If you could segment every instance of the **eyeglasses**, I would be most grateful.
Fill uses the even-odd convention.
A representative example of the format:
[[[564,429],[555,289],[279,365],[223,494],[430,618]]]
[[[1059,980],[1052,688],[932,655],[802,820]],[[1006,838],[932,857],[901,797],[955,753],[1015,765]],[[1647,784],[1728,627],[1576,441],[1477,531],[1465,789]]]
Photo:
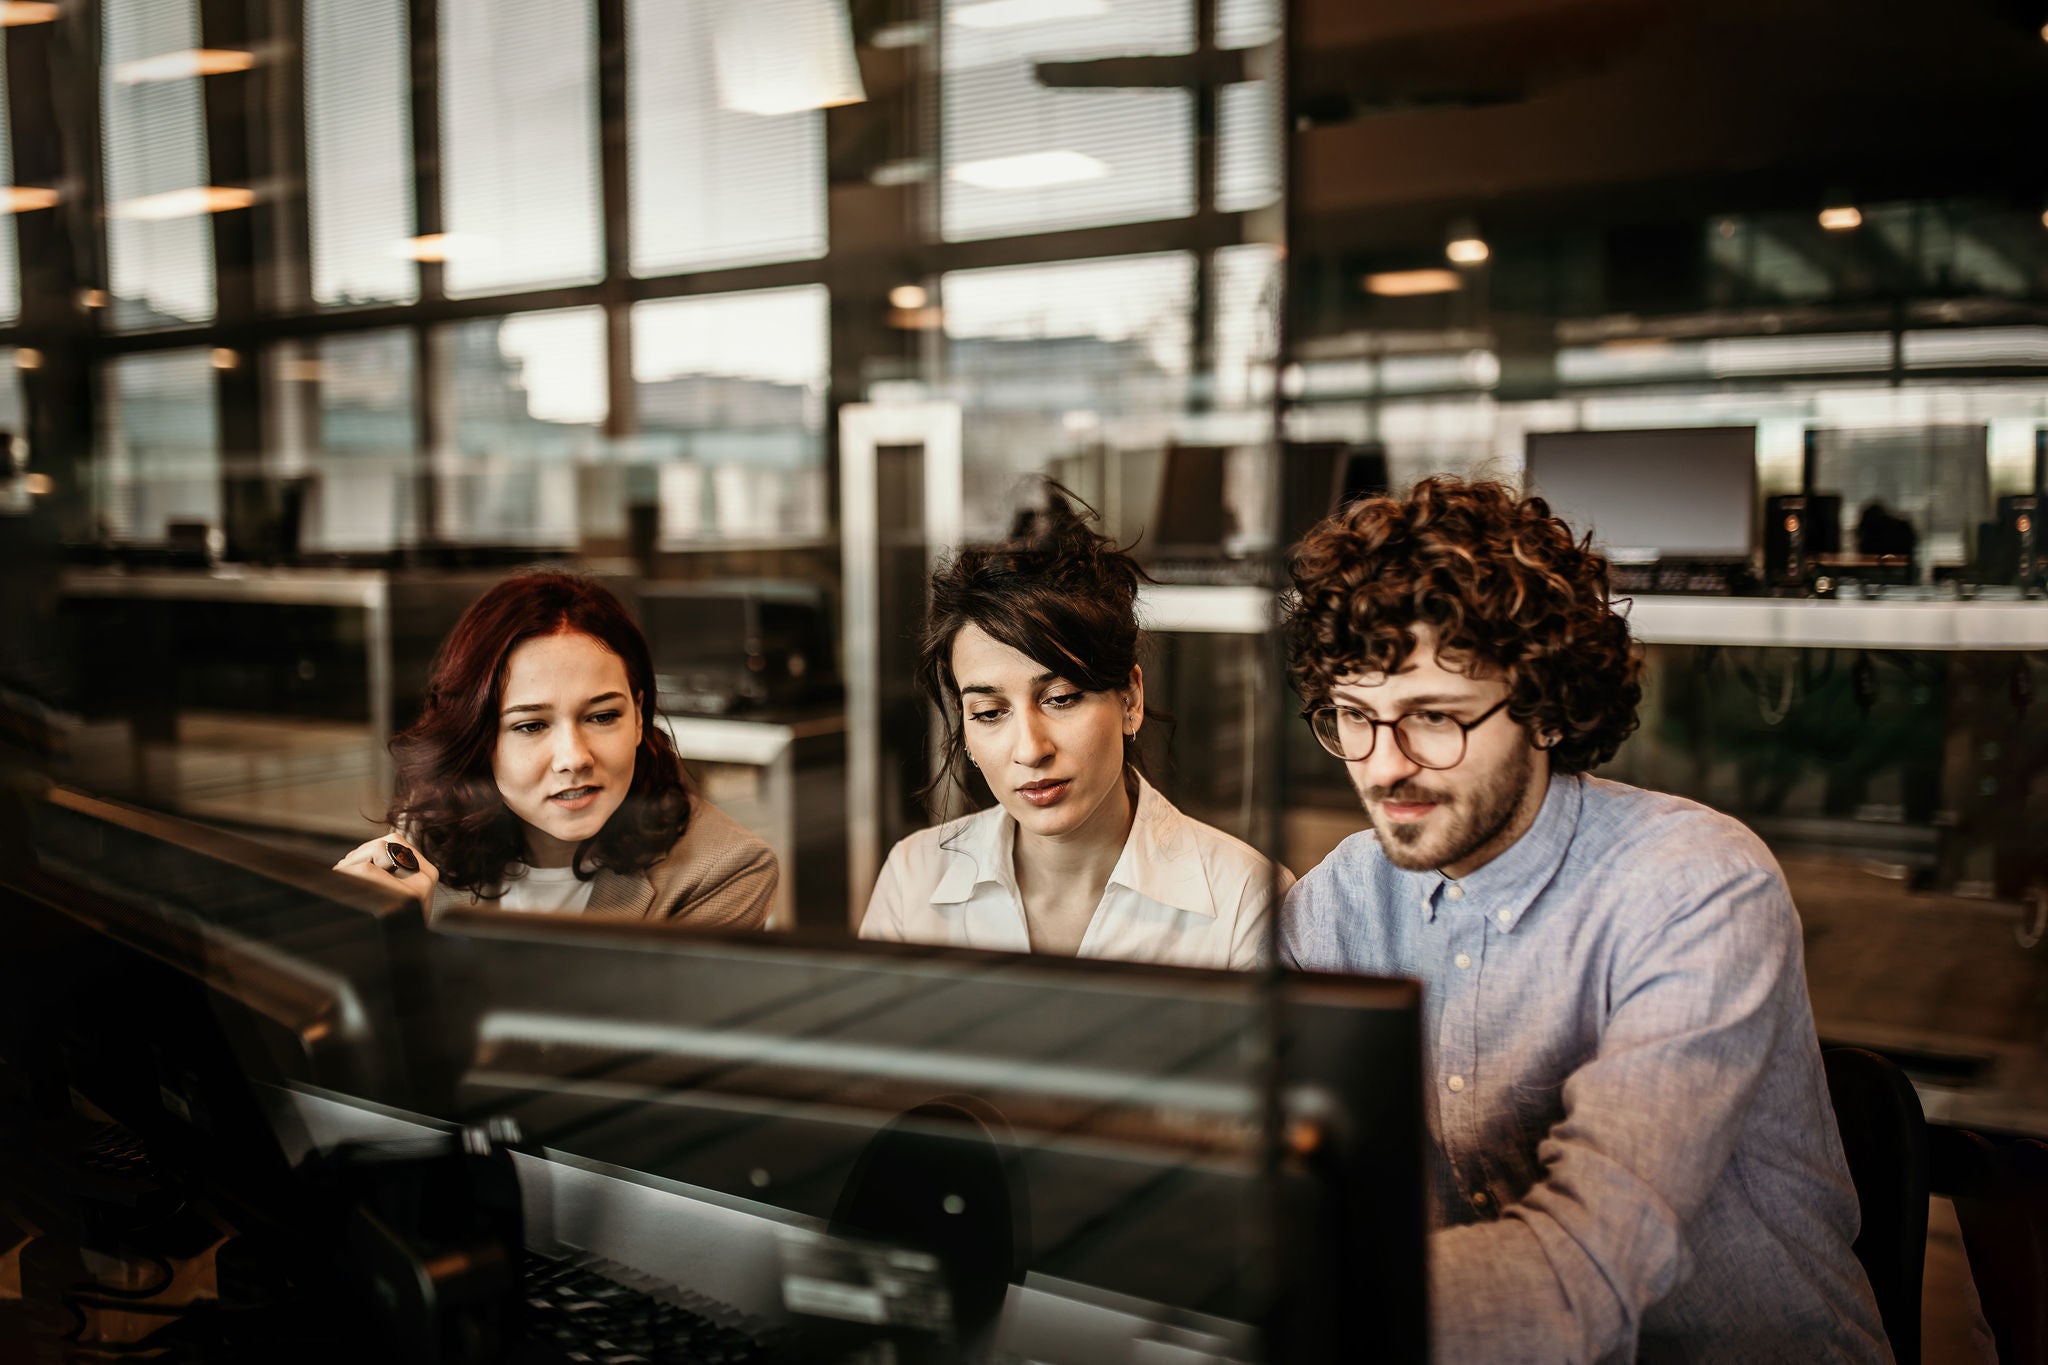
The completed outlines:
[[[1357,708],[1327,704],[1311,706],[1301,713],[1324,748],[1333,755],[1350,762],[1365,761],[1373,752],[1380,727],[1391,728],[1398,750],[1421,768],[1439,770],[1455,767],[1465,756],[1468,734],[1509,704],[1505,697],[1470,722],[1461,722],[1439,711],[1425,710],[1410,713],[1395,720],[1375,720]]]

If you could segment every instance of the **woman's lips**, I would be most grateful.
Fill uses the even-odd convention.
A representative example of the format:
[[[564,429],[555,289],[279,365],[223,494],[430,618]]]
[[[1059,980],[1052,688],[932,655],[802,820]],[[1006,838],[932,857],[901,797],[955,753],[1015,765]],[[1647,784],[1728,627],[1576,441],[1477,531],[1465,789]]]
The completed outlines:
[[[601,788],[593,786],[584,786],[557,793],[549,797],[550,803],[564,810],[575,811],[581,810],[591,804],[601,792]]]
[[[1063,797],[1071,785],[1071,779],[1061,779],[1034,783],[1018,789],[1019,795],[1035,806],[1044,807],[1055,803]]]

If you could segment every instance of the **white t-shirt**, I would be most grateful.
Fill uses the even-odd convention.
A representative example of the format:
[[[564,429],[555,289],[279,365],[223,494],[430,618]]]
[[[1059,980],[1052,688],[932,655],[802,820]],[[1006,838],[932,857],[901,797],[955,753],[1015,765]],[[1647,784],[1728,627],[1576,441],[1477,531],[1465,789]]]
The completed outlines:
[[[1267,917],[1295,878],[1240,840],[1186,816],[1142,779],[1136,813],[1128,839],[1079,948],[1079,956],[1221,968],[1248,968],[1263,961]],[[1031,946],[1014,870],[1015,821],[998,806],[900,840],[884,864],[859,931],[862,938],[1026,952]]]
[[[594,881],[578,878],[573,867],[528,868],[519,876],[508,881],[504,896],[494,903],[504,910],[567,913],[581,913],[589,903]]]

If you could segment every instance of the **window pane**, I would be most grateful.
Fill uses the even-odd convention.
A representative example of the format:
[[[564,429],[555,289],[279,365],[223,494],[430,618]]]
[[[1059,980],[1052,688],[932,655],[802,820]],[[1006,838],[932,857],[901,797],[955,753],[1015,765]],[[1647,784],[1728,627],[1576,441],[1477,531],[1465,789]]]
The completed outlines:
[[[1280,0],[1217,0],[1217,46],[1224,48],[1236,48],[1256,46],[1277,38],[1280,30]]]
[[[366,302],[412,302],[418,298],[417,267],[401,251],[415,230],[406,0],[307,0],[305,12],[305,59],[307,162],[313,297],[323,305],[345,305]]]
[[[19,349],[12,347],[0,348],[0,432],[26,436],[27,422],[23,376],[18,364]]]
[[[1131,0],[1055,21],[989,23],[1021,12],[976,0],[949,0],[944,41],[942,235],[952,240],[1186,216],[1194,211],[1192,93],[1173,89],[1047,89],[1036,80],[1033,63],[1044,58],[1065,60],[1190,52],[1195,38],[1190,0]]]
[[[116,327],[139,328],[210,320],[215,312],[211,221],[196,192],[209,185],[200,77],[155,78],[139,65],[147,58],[199,48],[199,32],[195,0],[155,0],[151,3],[110,4],[103,8],[103,146],[112,319]]]
[[[1245,211],[1277,202],[1280,190],[1279,103],[1276,83],[1264,79],[1222,86],[1218,96],[1217,209],[1227,212]]]
[[[0,321],[11,321],[18,317],[20,302],[17,242],[12,214],[0,216],[0,250]],[[4,29],[0,29],[0,185],[13,185],[14,179],[11,158],[11,134],[9,122],[8,92],[5,76],[6,41]]]
[[[1010,483],[1018,476],[1048,469],[1066,476],[1062,460],[1098,454],[1107,446],[1157,444],[1167,440],[1171,417],[1185,407],[1190,369],[1194,259],[1187,252],[955,272],[942,276],[947,378],[969,412],[964,431],[969,534],[1000,535],[1008,513]],[[1117,524],[1116,498],[1095,477],[1074,485]],[[1132,508],[1134,525],[1149,518]]]
[[[164,540],[170,522],[202,522],[218,528],[221,522],[221,467],[213,369],[207,347],[120,356],[101,368],[102,397],[94,495],[95,512],[106,533],[115,540],[158,542]]]
[[[828,372],[828,292],[822,285],[642,303],[633,312],[634,366],[642,453],[654,466],[662,541],[824,535],[826,527],[823,419]]]
[[[451,294],[466,294],[593,281],[601,275],[598,197],[594,11],[590,0],[441,0],[441,46],[444,226],[450,237],[445,279]]]
[[[1218,408],[1236,409],[1264,403],[1271,397],[1271,369],[1276,353],[1280,300],[1279,254],[1275,248],[1261,243],[1216,250],[1213,258],[1214,316],[1214,396]]]
[[[419,468],[416,403],[417,365],[413,333],[403,329],[337,336],[279,345],[267,355],[270,404],[286,427],[270,435],[281,472],[296,477],[302,490],[300,548],[313,552],[381,551],[412,543],[417,539],[416,487]]]
[[[628,35],[632,270],[642,275],[696,268],[817,257],[825,251],[823,113],[814,109],[767,117],[721,107],[712,33],[716,0],[631,0]]]
[[[577,461],[594,455],[606,414],[605,327],[603,310],[594,307],[512,315],[451,325],[436,334],[446,377],[450,441],[437,458],[439,535],[449,541],[515,545],[568,546],[579,541]]]

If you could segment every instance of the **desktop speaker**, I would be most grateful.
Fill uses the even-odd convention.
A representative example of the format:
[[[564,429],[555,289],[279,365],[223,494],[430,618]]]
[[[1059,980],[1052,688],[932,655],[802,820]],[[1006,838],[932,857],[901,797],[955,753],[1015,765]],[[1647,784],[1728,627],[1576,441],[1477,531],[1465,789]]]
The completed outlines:
[[[2044,536],[2040,521],[2046,499],[2037,494],[2006,495],[1999,499],[1999,523],[2000,537],[2011,560],[2014,582],[2023,587],[2031,587],[2041,583],[2048,574],[2048,536]]]
[[[1765,581],[1774,586],[1803,586],[1808,578],[1814,556],[1838,553],[1840,538],[1840,497],[1832,494],[1777,495],[1766,499],[1764,523]]]

